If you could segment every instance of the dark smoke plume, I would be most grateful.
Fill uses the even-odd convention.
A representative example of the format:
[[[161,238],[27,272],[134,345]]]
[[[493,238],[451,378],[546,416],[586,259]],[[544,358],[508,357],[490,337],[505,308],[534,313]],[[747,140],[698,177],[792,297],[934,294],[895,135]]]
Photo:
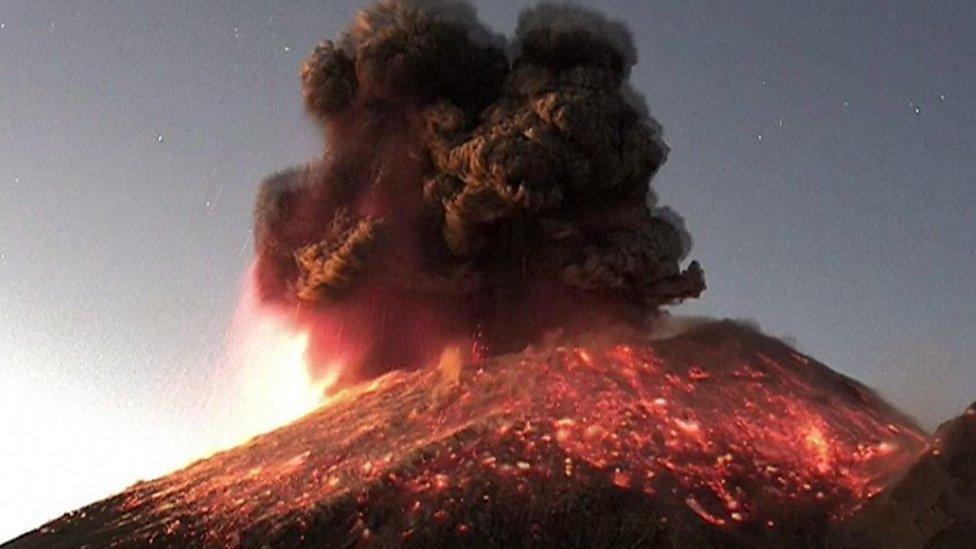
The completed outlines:
[[[262,183],[255,212],[258,287],[263,300],[289,308],[297,322],[312,327],[311,360],[345,360],[350,379],[371,376],[393,367],[416,366],[435,357],[446,343],[475,338],[495,352],[514,350],[554,328],[568,329],[608,315],[640,322],[661,305],[700,295],[704,288],[703,272],[694,261],[683,272],[679,265],[690,241],[670,211],[659,209],[649,181],[668,156],[659,127],[626,84],[637,53],[623,26],[576,7],[543,5],[523,13],[511,44],[480,26],[471,7],[458,1],[383,1],[361,12],[338,42],[324,41],[307,57],[301,69],[305,106],[323,125],[327,146],[322,158],[303,168],[277,175]]]

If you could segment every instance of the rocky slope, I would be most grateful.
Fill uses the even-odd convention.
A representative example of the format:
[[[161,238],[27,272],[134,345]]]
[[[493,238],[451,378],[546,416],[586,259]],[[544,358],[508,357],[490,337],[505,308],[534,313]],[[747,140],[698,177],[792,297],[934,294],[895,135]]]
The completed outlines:
[[[973,538],[974,448],[974,419],[971,412],[942,428],[936,443],[867,389],[780,342],[728,321],[700,326],[670,339],[653,341],[623,330],[574,342],[557,341],[523,352],[468,365],[446,360],[436,369],[391,374],[347,393],[299,421],[159,479],[134,485],[120,494],[64,516],[10,543],[10,548],[132,545],[193,546],[575,546],[579,547],[820,546],[922,546]]]
[[[976,402],[959,417],[942,425],[933,437],[930,450],[912,467],[905,477],[840,528],[835,538],[850,546],[871,547],[976,547]]]

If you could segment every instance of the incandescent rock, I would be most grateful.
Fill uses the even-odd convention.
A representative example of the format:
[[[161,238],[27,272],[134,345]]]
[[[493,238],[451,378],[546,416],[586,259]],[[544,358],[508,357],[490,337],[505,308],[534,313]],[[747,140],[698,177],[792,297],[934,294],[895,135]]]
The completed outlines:
[[[862,386],[775,340],[732,322],[716,322],[658,341],[620,327],[596,336],[552,341],[520,353],[465,363],[458,353],[445,353],[441,367],[393,373],[337,396],[330,404],[289,425],[159,479],[138,483],[120,494],[64,516],[12,542],[11,547],[142,545],[231,547],[296,546],[574,546],[579,547],[822,546],[927,450],[926,437],[908,420]],[[972,445],[955,445],[964,430],[971,436],[972,420],[966,418],[943,429],[940,456],[928,455],[915,467],[956,479],[932,500],[972,498]],[[945,535],[965,535],[973,514],[947,508],[936,519]],[[844,540],[859,536],[850,528]]]

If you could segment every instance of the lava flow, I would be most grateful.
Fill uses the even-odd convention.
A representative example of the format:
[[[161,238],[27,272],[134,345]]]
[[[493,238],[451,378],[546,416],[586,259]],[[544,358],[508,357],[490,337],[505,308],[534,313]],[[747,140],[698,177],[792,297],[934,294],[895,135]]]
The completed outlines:
[[[714,536],[780,536],[803,525],[805,534],[821,531],[851,515],[902,472],[926,449],[924,434],[867,389],[773,339],[726,321],[699,327],[671,339],[653,342],[623,328],[600,336],[546,344],[534,349],[472,363],[388,374],[363,387],[340,394],[333,403],[292,424],[164,478],[134,486],[126,492],[45,527],[41,542],[88,538],[98,543],[129,542],[283,545],[319,540],[333,546],[372,540],[385,544],[511,539],[554,541],[569,535],[597,535],[599,531],[561,517],[560,513],[640,512],[634,522],[616,528],[670,529]]]

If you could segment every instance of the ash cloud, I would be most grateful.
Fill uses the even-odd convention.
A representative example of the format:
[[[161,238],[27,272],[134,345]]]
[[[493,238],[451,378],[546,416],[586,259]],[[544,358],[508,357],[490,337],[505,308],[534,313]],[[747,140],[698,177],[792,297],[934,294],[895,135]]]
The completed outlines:
[[[511,43],[480,26],[472,7],[459,1],[382,1],[361,12],[338,40],[321,42],[308,56],[300,69],[305,107],[323,126],[326,144],[323,156],[304,167],[279,174],[262,183],[255,211],[257,282],[262,300],[291,311],[297,322],[311,326],[313,362],[337,357],[351,364],[350,378],[369,377],[392,367],[411,367],[436,358],[446,344],[472,338],[494,352],[513,351],[552,329],[587,324],[607,315],[639,322],[662,305],[697,296],[705,289],[702,271],[696,262],[680,269],[691,241],[675,213],[658,205],[649,183],[668,155],[659,126],[627,83],[637,56],[631,37],[623,25],[577,7],[544,4],[523,13]]]

